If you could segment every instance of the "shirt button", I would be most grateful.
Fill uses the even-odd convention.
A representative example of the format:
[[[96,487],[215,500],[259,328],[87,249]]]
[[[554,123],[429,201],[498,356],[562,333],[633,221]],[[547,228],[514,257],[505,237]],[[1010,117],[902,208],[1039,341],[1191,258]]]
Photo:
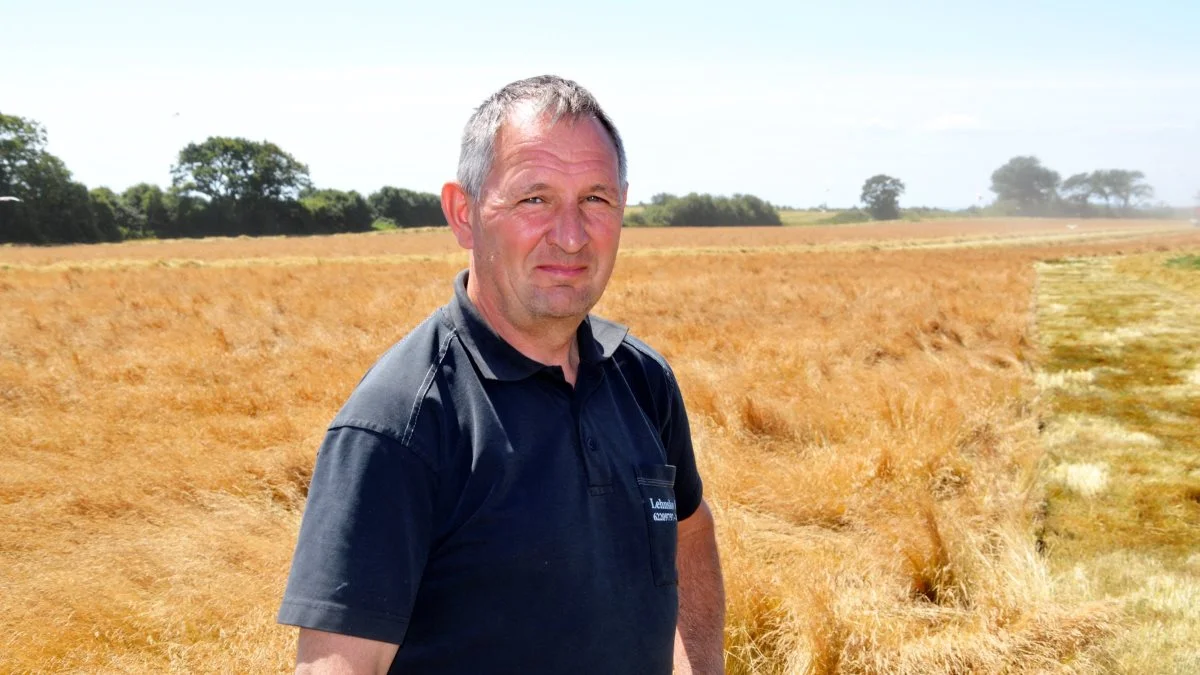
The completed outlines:
[[[586,445],[589,451],[596,451],[596,445],[593,439],[589,437],[586,441]]]

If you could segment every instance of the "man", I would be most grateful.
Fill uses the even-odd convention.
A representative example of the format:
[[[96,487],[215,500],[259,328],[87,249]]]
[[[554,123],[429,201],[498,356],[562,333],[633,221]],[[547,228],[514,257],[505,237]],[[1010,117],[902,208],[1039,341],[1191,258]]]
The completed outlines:
[[[330,425],[318,457],[279,621],[299,626],[298,673],[662,673],[677,672],[722,673],[724,597],[711,513],[703,501],[684,406],[672,372],[662,357],[615,324],[590,315],[615,265],[627,190],[625,153],[617,130],[590,94],[574,82],[550,76],[511,83],[484,102],[467,123],[456,182],[442,188],[443,211],[459,244],[470,251],[469,268],[456,277],[454,297],[375,363]]]

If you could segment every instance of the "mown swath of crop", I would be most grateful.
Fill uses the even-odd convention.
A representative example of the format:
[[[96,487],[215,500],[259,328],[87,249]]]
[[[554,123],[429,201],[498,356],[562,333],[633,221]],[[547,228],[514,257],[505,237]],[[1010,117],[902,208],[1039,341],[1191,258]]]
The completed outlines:
[[[1117,670],[1127,673],[1179,673],[1200,671],[1200,279],[1200,271],[1188,263],[1197,257],[1160,254],[1124,258],[1098,258],[1062,261],[1039,266],[1039,331],[1048,353],[1039,381],[1047,400],[1046,426],[1048,507],[1044,534],[1052,567],[1068,597],[1083,600],[1108,598],[1124,612],[1126,625],[1114,646]]]

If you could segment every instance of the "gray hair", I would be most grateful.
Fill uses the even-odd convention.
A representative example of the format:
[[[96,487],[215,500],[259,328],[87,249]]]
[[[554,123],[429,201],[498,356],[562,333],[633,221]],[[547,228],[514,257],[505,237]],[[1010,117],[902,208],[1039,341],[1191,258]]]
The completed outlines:
[[[460,184],[473,201],[478,201],[482,193],[484,183],[492,167],[496,137],[502,125],[519,105],[531,103],[536,114],[549,114],[551,125],[566,117],[573,121],[590,117],[599,122],[615,145],[621,189],[625,190],[627,183],[627,162],[622,140],[615,126],[592,95],[576,82],[552,75],[543,75],[510,83],[485,100],[467,122],[463,135],[457,175]]]

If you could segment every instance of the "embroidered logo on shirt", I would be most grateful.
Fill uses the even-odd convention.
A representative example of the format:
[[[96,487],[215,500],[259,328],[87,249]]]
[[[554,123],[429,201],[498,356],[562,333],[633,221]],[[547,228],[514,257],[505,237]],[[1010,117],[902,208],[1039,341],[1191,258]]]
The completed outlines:
[[[655,522],[665,522],[677,520],[675,509],[676,505],[674,500],[666,500],[650,497],[648,499],[652,513],[652,517]]]

